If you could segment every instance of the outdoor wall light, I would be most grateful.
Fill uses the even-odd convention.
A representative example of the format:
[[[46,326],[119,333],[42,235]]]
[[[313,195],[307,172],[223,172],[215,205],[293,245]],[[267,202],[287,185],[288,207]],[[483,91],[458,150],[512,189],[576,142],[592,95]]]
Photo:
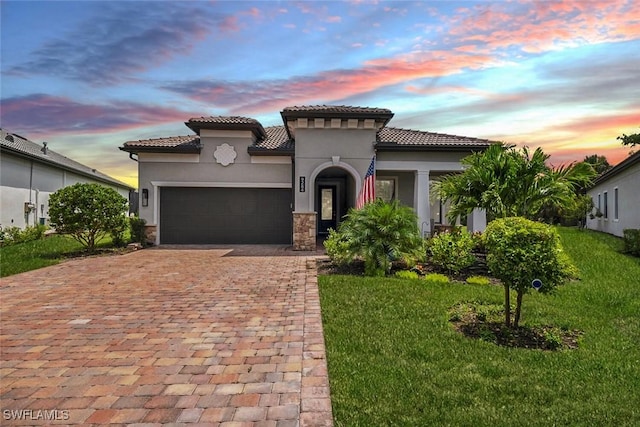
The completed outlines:
[[[149,193],[148,189],[142,189],[142,205],[143,207],[147,207],[148,205]]]

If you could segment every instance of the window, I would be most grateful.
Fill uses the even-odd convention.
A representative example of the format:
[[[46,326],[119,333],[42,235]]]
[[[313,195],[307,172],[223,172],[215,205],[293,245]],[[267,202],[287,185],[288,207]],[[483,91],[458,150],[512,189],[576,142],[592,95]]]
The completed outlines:
[[[598,194],[597,207],[597,214],[600,215],[601,215],[602,210],[601,199],[601,194]]]
[[[608,219],[608,192],[604,192],[604,199],[603,197],[604,202],[604,206],[603,215],[605,219]]]
[[[619,196],[618,188],[615,188],[614,191],[614,220],[618,220],[619,218],[619,212],[618,208]]]
[[[377,177],[375,185],[376,198],[380,198],[386,202],[396,199],[396,185],[397,179],[394,177]]]

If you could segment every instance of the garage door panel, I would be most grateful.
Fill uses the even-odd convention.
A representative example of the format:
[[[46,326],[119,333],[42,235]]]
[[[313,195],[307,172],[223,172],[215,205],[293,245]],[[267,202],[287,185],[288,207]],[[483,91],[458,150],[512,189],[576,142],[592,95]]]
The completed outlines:
[[[287,244],[291,242],[292,228],[291,189],[235,188],[189,188],[165,187],[160,190],[160,243],[205,244]]]

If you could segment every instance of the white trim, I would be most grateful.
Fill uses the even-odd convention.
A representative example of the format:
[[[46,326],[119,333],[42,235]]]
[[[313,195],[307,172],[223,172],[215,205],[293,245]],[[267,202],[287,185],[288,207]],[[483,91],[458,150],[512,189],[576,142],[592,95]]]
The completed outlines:
[[[251,163],[254,164],[292,164],[291,157],[287,156],[251,156]]]
[[[155,187],[209,187],[232,188],[292,188],[292,184],[290,183],[246,182],[203,182],[181,181],[151,181],[151,184]]]
[[[317,176],[324,170],[333,167],[338,167],[345,170],[352,175],[355,182],[354,200],[352,200],[353,205],[355,205],[355,199],[359,193],[362,183],[360,175],[354,167],[347,163],[340,161],[335,164],[333,160],[321,164],[314,169],[309,178],[308,186],[309,190],[309,209],[314,209],[315,203],[315,184]]]
[[[435,161],[431,162],[427,161],[403,161],[383,160],[376,162],[376,170],[379,171],[389,170],[402,171],[407,171],[428,170],[431,172],[449,172],[462,171],[463,168],[460,162],[439,162]]]

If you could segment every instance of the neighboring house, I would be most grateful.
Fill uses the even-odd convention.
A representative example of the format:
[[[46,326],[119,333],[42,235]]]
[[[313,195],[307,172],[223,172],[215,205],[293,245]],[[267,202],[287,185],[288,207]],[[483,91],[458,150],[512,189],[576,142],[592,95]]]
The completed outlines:
[[[446,209],[439,201],[430,199],[430,184],[444,174],[463,170],[459,160],[473,152],[485,150],[492,142],[488,140],[387,127],[394,114],[388,109],[340,106],[303,106],[285,108],[281,113],[284,125],[264,128],[257,120],[245,117],[208,117],[192,118],[185,123],[195,134],[183,136],[125,142],[121,150],[137,156],[139,174],[140,216],[147,221],[149,236],[158,244],[230,244],[263,243],[292,244],[295,250],[315,249],[317,236],[325,236],[330,228],[336,228],[349,208],[353,207],[372,158],[376,156],[376,185],[378,197],[398,200],[416,210],[421,230],[426,234],[443,221]],[[478,211],[469,217],[469,228],[482,231],[487,223],[483,212]]]
[[[640,150],[624,160],[595,179],[593,187],[587,191],[594,203],[594,211],[601,214],[587,220],[586,226],[590,229],[601,231],[622,237],[624,229],[640,229]]]
[[[0,225],[4,228],[33,226],[37,224],[48,224],[48,201],[50,194],[61,188],[78,183],[96,183],[113,188],[129,200],[133,188],[96,170],[68,158],[49,149],[46,144],[40,145],[16,134],[8,133],[5,129],[0,129]]]

